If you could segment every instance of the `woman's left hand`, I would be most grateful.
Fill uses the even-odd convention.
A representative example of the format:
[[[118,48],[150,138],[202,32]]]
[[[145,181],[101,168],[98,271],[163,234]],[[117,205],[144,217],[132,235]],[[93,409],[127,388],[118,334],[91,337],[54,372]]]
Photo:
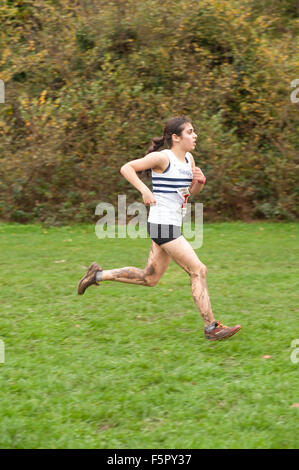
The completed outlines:
[[[206,178],[203,173],[199,167],[195,167],[193,170],[193,181],[198,183],[200,184],[204,184],[206,180]]]

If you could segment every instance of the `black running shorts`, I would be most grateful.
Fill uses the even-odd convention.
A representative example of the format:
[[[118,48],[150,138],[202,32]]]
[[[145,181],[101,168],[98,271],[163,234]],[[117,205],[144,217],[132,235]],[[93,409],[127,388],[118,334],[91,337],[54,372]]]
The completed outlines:
[[[147,223],[147,230],[150,237],[153,241],[159,245],[161,245],[165,243],[173,240],[176,239],[182,235],[180,226],[172,225],[160,224],[156,224],[148,222]]]

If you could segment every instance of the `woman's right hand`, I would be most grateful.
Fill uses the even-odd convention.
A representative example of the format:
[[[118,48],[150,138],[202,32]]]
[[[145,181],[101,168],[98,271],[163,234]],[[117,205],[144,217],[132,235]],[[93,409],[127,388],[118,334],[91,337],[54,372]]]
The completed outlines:
[[[156,205],[156,200],[152,192],[147,188],[147,189],[142,192],[142,196],[144,204],[147,205]]]

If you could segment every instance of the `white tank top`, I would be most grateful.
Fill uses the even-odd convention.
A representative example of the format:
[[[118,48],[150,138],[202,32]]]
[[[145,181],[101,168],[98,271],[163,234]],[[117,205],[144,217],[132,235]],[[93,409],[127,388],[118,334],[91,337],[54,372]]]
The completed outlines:
[[[156,200],[156,205],[150,206],[148,222],[159,224],[165,224],[181,226],[183,217],[181,207],[184,199],[178,192],[178,188],[189,188],[191,184],[193,176],[192,174],[191,155],[187,152],[185,157],[186,163],[181,162],[174,154],[171,150],[167,149],[162,151],[166,152],[169,158],[169,167],[162,173],[158,173],[152,170],[152,183],[153,189],[152,191]]]

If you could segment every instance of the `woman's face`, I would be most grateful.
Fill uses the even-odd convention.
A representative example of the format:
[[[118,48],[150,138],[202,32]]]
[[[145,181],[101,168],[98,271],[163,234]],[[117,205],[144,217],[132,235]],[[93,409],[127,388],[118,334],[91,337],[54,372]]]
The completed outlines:
[[[187,152],[189,152],[195,148],[196,144],[197,135],[195,132],[191,123],[184,123],[184,128],[180,136],[175,136],[174,143],[177,141],[182,149],[183,150]]]

